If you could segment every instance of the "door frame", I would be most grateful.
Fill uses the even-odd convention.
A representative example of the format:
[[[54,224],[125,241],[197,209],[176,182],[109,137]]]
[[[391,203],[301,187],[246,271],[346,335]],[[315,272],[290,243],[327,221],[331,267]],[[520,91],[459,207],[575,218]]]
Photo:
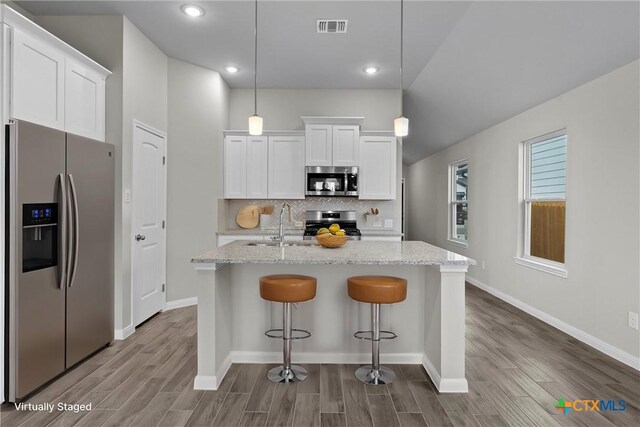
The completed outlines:
[[[133,177],[133,170],[136,165],[135,151],[135,136],[137,128],[143,131],[156,135],[164,140],[164,150],[163,155],[165,159],[164,170],[164,191],[163,195],[164,199],[162,216],[163,216],[165,223],[162,234],[162,254],[164,262],[162,272],[163,283],[165,287],[163,294],[163,302],[162,311],[166,310],[166,297],[167,293],[166,278],[167,255],[166,238],[167,224],[166,220],[167,212],[167,146],[168,141],[166,133],[156,129],[134,118],[132,129],[132,147],[131,192],[134,186]],[[131,323],[133,330],[135,330],[134,305],[135,301],[134,294],[134,272],[135,250],[135,202],[136,198],[134,193],[131,199],[131,219],[130,223],[131,231],[130,235],[131,255],[130,259],[131,263],[130,281],[131,285],[130,291]]]

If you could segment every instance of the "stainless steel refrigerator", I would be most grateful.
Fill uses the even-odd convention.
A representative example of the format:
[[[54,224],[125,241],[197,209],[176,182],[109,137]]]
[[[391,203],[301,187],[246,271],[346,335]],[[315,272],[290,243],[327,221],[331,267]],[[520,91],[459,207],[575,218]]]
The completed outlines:
[[[6,296],[8,316],[5,347],[7,352],[6,391],[10,401],[19,401],[109,343],[113,338],[114,189],[115,146],[29,123],[18,121],[8,125],[7,156],[7,265]]]

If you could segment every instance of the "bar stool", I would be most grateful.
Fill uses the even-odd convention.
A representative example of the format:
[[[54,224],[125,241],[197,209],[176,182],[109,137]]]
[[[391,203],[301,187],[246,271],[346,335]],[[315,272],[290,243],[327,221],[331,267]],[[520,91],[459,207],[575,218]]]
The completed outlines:
[[[357,331],[353,336],[359,339],[372,340],[372,364],[362,366],[355,371],[355,377],[365,384],[374,385],[392,384],[396,376],[391,369],[379,364],[379,345],[381,339],[394,339],[398,336],[394,332],[380,330],[380,304],[390,304],[402,302],[406,299],[407,283],[406,279],[388,276],[356,276],[347,279],[349,297],[357,301],[371,304],[371,317],[372,331]]]
[[[292,328],[292,321],[291,308],[293,303],[308,301],[315,297],[317,283],[316,278],[302,275],[283,274],[260,277],[260,296],[267,301],[283,303],[283,328],[266,330],[265,335],[271,338],[283,338],[283,365],[275,367],[268,371],[267,376],[270,381],[278,383],[285,383],[302,381],[308,377],[308,371],[300,365],[291,365],[291,340],[304,339],[312,336],[309,331]],[[293,336],[293,333],[298,333],[298,336]]]

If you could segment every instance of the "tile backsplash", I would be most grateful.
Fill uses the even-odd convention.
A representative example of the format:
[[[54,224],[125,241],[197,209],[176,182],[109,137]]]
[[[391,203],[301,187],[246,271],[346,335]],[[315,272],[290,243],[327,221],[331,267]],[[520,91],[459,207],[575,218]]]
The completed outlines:
[[[357,214],[357,227],[362,230],[382,230],[400,232],[401,228],[401,212],[399,208],[400,200],[374,200],[368,201],[347,197],[310,197],[303,200],[219,200],[219,229],[228,230],[240,229],[235,220],[238,210],[247,205],[275,205],[269,229],[278,227],[280,210],[284,202],[291,206],[292,223],[285,223],[286,229],[297,228],[304,228],[305,211],[310,210],[354,210]],[[366,214],[373,208],[378,209],[379,214],[375,216]],[[301,222],[301,226],[296,226],[296,221]]]

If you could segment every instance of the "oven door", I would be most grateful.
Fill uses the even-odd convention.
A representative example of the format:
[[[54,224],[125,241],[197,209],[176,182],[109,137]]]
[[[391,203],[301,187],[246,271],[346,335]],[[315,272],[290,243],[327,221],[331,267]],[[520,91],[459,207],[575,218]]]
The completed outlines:
[[[308,196],[346,196],[346,176],[344,172],[338,172],[332,168],[314,167],[307,167],[306,180],[306,185],[305,194]]]

